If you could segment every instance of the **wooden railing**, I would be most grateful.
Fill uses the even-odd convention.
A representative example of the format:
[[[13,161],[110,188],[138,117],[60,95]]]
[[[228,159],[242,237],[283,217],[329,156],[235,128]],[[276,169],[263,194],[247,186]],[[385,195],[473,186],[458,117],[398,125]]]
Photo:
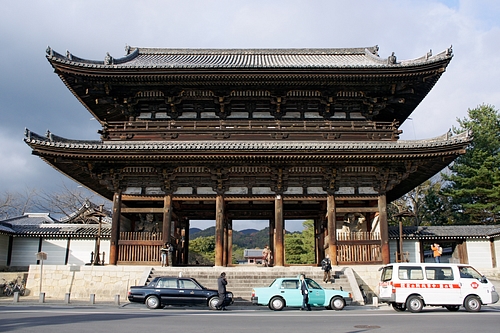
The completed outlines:
[[[162,237],[162,233],[136,232],[122,232],[120,233],[118,261],[123,263],[127,262],[130,263],[159,264],[160,260],[160,250],[163,244]]]
[[[380,233],[364,232],[357,232],[345,233],[339,232],[337,235],[337,260],[339,264],[366,264],[381,263],[381,246]]]
[[[223,139],[245,136],[261,136],[267,138],[283,139],[296,137],[301,138],[316,137],[324,139],[329,139],[372,140],[397,140],[401,132],[398,128],[398,122],[347,121],[289,120],[172,120],[164,121],[139,120],[135,121],[108,121],[100,132],[102,140],[127,140],[160,139],[165,140],[182,138],[186,139],[199,138],[200,135],[212,138]]]

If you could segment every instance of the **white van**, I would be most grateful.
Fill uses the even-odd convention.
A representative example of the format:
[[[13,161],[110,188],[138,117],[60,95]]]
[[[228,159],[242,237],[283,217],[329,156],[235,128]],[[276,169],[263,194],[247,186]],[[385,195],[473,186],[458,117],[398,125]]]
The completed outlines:
[[[420,312],[424,306],[442,306],[451,311],[458,311],[460,306],[464,306],[466,310],[476,312],[481,309],[481,305],[494,304],[499,300],[499,296],[495,289],[494,285],[470,265],[464,264],[424,263],[395,263],[386,265],[380,269],[382,272],[379,284],[379,302],[390,303],[396,311],[403,311],[407,309],[412,312]]]

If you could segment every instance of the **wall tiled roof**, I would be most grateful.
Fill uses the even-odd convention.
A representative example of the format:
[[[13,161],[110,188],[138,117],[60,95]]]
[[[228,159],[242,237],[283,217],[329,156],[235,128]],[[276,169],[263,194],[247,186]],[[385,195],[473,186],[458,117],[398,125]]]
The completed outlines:
[[[22,225],[12,226],[12,228],[15,232],[15,236],[20,237],[53,237],[57,238],[60,237],[85,238],[96,237],[98,233],[98,225],[93,224],[89,225],[77,224],[62,224],[58,223],[49,225],[45,224],[37,225]],[[110,238],[111,232],[111,226],[101,226],[101,238]]]
[[[446,226],[427,226],[411,227],[407,226],[403,227],[403,239],[445,239],[468,238],[488,238],[500,236],[500,225],[448,225]],[[399,239],[399,227],[389,227],[389,239]]]

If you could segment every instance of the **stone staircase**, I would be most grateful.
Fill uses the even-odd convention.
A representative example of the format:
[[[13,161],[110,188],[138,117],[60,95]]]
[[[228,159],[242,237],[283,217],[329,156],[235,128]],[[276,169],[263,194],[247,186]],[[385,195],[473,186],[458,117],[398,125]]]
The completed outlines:
[[[226,272],[228,283],[227,289],[234,294],[236,305],[247,305],[251,304],[251,293],[253,287],[264,287],[270,285],[274,278],[296,276],[302,273],[318,282],[323,288],[332,289],[341,289],[348,292],[352,292],[353,281],[359,294],[359,288],[354,277],[350,279],[345,273],[346,267],[333,267],[331,283],[327,283],[323,282],[323,272],[320,267],[302,266],[280,267],[264,267],[251,265],[247,267],[159,267],[152,267],[149,274],[143,282],[146,284],[155,277],[160,276],[177,276],[180,274],[194,278],[204,286],[211,289],[217,289],[217,279],[222,271]],[[360,300],[355,298],[358,304],[362,304],[362,299]]]

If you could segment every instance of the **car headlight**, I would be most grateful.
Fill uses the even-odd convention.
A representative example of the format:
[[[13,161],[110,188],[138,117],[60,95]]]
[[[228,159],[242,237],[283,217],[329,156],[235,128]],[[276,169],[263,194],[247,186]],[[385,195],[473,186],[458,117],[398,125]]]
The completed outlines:
[[[228,298],[233,298],[233,293],[232,292],[228,292],[227,295]]]

